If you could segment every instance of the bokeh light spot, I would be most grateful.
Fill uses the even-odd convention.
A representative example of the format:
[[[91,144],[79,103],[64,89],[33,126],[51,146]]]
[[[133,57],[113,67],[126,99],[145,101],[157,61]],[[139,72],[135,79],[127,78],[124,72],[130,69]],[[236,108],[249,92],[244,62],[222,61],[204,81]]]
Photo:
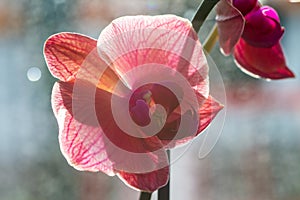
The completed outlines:
[[[39,68],[35,67],[30,67],[32,68],[28,69],[27,74],[28,81],[29,80],[33,82],[38,81],[41,77],[41,70]]]

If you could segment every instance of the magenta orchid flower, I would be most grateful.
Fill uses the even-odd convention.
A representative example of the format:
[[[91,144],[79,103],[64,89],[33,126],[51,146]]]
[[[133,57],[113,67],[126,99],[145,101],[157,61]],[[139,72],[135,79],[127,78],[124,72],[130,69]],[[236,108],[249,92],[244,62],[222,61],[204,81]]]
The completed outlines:
[[[280,24],[280,20],[276,11],[272,8],[268,6],[263,6],[256,0],[222,0],[216,5],[217,17],[216,17],[220,39],[220,44],[222,52],[225,55],[233,54],[238,67],[243,71],[252,76],[268,79],[280,79],[294,77],[294,75],[286,65],[285,57],[281,47],[280,40],[284,32],[284,28]]]
[[[122,17],[115,20],[102,31],[98,40],[76,33],[59,33],[52,36],[46,41],[44,48],[45,59],[52,75],[60,80],[54,86],[52,94],[52,107],[59,126],[59,141],[61,150],[68,163],[79,170],[94,171],[101,171],[111,176],[117,175],[130,186],[139,190],[151,192],[163,186],[167,183],[169,175],[169,166],[166,150],[188,142],[204,130],[223,107],[209,95],[208,80],[208,66],[196,33],[188,20],[172,15],[142,16]]]

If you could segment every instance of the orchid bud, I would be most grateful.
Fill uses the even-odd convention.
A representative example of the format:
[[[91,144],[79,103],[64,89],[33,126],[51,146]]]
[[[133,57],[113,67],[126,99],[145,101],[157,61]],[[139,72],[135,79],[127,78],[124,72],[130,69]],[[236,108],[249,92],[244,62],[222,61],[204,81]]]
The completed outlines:
[[[262,6],[260,9],[253,11],[249,13],[245,16],[246,22],[244,30],[242,37],[246,42],[254,46],[259,47],[271,47],[276,44],[278,43],[284,32],[284,28],[282,26],[281,28],[279,17],[276,11],[272,8],[268,6]]]

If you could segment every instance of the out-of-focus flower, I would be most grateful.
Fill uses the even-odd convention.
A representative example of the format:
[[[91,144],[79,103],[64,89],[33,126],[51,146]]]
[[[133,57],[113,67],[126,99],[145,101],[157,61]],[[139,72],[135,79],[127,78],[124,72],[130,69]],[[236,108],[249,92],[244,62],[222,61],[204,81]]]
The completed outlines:
[[[78,170],[101,171],[109,175],[117,175],[126,183],[132,187],[141,190],[151,192],[166,184],[169,176],[169,166],[166,150],[188,142],[205,129],[222,107],[214,98],[209,95],[208,82],[208,66],[200,42],[189,21],[173,15],[164,15],[160,16],[134,16],[122,17],[115,20],[101,32],[98,41],[86,36],[75,33],[61,33],[51,36],[46,42],[44,48],[45,59],[52,75],[60,80],[54,86],[52,94],[52,107],[59,126],[59,139],[61,151],[69,163]]]
[[[217,15],[216,19],[218,24],[218,28],[220,39],[220,43],[221,49],[224,55],[229,55],[233,53],[236,62],[240,69],[252,76],[268,79],[280,79],[294,77],[294,75],[286,65],[285,57],[280,44],[280,40],[284,32],[284,28],[280,24],[279,16],[275,10],[268,6],[263,6],[256,0],[221,0],[217,5]]]

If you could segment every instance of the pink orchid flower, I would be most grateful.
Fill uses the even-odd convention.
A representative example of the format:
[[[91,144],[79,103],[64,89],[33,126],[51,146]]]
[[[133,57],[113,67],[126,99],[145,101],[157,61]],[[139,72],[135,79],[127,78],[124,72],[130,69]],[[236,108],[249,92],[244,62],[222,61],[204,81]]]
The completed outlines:
[[[169,177],[169,164],[166,150],[188,142],[204,130],[223,107],[209,95],[208,82],[208,66],[200,43],[196,34],[188,20],[172,15],[161,16],[129,16],[116,19],[101,32],[98,40],[76,33],[60,33],[50,36],[44,45],[44,55],[49,69],[53,76],[60,80],[55,84],[52,93],[52,107],[59,126],[59,141],[61,150],[70,165],[79,170],[94,171],[101,171],[111,176],[117,175],[128,185],[139,190],[151,192],[165,185]]]
[[[279,17],[276,11],[272,8],[268,6],[261,6],[257,0],[221,0],[217,5],[216,11],[218,16],[216,17],[220,39],[221,52],[225,55],[229,55],[233,53],[237,65],[241,70],[254,77],[269,79],[280,79],[294,77],[294,75],[286,65],[285,57],[280,44],[280,40],[284,32],[284,28],[281,27]]]

